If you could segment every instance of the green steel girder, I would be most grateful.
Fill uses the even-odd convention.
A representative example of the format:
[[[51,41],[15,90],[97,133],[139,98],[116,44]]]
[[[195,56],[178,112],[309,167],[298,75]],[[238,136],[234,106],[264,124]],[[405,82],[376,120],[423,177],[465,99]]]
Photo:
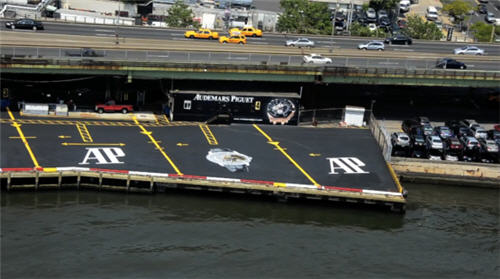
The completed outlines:
[[[415,86],[475,87],[488,88],[498,88],[500,83],[500,74],[488,72],[452,72],[429,70],[409,71],[398,69],[394,70],[386,69],[333,68],[292,66],[280,65],[221,65],[199,64],[130,64],[102,63],[98,65],[88,64],[61,64],[57,61],[38,63],[6,63],[3,59],[0,68],[1,73],[37,74],[107,75],[117,75],[130,76],[134,79],[187,79],[210,80],[235,80],[258,81],[291,82],[339,83],[350,84],[400,85]]]

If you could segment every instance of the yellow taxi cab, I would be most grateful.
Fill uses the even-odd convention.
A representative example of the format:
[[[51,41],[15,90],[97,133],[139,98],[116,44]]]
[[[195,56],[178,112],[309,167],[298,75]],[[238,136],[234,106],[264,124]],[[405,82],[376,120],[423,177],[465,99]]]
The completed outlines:
[[[262,37],[262,30],[249,26],[245,27],[241,28],[243,29],[234,28],[230,29],[229,33],[238,32],[248,37]]]
[[[216,32],[212,31],[209,29],[204,29],[202,28],[196,31],[194,30],[186,31],[184,35],[187,38],[193,38],[210,39],[210,40],[219,38],[219,34]]]
[[[232,33],[233,34],[228,37],[226,36],[222,36],[219,38],[219,42],[222,43],[229,43],[242,44],[246,44],[247,41],[245,36],[244,35]]]

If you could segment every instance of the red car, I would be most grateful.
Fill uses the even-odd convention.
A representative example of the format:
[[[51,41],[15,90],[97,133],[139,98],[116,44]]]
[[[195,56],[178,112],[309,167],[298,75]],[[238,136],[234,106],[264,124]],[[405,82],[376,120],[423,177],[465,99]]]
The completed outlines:
[[[125,114],[133,111],[133,106],[131,105],[116,104],[113,102],[108,102],[105,104],[97,104],[95,108],[95,111],[99,112],[97,113],[110,112],[118,112],[120,111]]]

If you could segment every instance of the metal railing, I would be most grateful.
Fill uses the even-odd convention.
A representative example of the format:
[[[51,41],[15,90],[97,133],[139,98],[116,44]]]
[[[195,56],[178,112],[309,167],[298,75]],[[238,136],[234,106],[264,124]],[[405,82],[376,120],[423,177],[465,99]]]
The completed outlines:
[[[369,120],[369,128],[382,151],[384,159],[388,162],[391,162],[392,146],[390,142],[390,136],[388,132],[385,128],[382,120],[382,123],[379,122],[371,112],[370,111]]]

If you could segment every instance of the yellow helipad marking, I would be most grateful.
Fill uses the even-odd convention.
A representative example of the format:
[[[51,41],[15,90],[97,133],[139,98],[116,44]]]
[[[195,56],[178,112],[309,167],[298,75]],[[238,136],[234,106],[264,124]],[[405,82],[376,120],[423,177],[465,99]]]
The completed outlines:
[[[64,146],[124,146],[127,144],[123,143],[84,143],[72,143],[64,142],[60,144]]]
[[[286,187],[286,183],[275,182],[274,181],[273,186],[278,187]]]
[[[180,147],[187,146],[190,144],[182,143],[178,142],[180,143],[175,144]]]
[[[69,120],[58,120],[36,119],[16,119],[17,122],[21,124],[29,124],[52,125],[77,125],[78,123],[83,124],[87,126],[107,126],[130,127],[134,127],[137,125],[133,122],[113,121],[93,121],[89,120],[85,121]],[[195,122],[188,122],[184,121],[168,122],[160,121],[160,124],[152,123],[142,123],[141,125],[145,127],[168,127],[193,126],[197,126],[201,123]],[[11,123],[14,121],[11,119],[0,119],[0,123]]]
[[[69,138],[71,138],[71,136],[59,135],[58,138],[64,139]]]
[[[57,168],[48,168],[44,167],[43,170],[45,172],[57,172]]]
[[[40,166],[30,146],[23,132],[20,127],[21,127],[21,124],[17,123],[15,118],[9,108],[7,106],[7,110],[10,118],[13,122],[12,126],[15,127],[31,158],[35,167],[35,168],[39,168]]]
[[[393,179],[397,186],[399,192],[402,193],[403,191],[403,189],[397,176],[394,170],[391,165],[387,161],[387,165],[389,169],[391,175]]]
[[[177,174],[182,175],[182,174],[178,168],[171,159],[165,152],[161,146],[159,144],[154,138],[151,131],[147,131],[144,127],[144,126],[140,124],[135,116],[134,115],[133,119],[136,125],[141,129],[141,133],[145,135],[147,135],[150,140],[160,152],[164,157],[170,164],[177,173]]]
[[[21,139],[21,137],[19,136],[9,136],[9,139]],[[25,136],[26,139],[35,139],[38,137],[34,136]]]
[[[309,153],[309,156],[314,157],[318,157],[322,155],[318,153],[317,153]]]
[[[84,143],[85,142],[93,142],[93,140],[85,124],[81,123],[77,123],[76,126],[81,137]]]
[[[275,141],[273,141],[271,137],[264,132],[260,127],[255,124],[252,125],[267,139],[269,144],[273,145],[300,171],[316,186],[320,186],[320,184],[315,181],[295,160],[281,147],[279,146],[279,142]]]
[[[199,126],[205,137],[206,138],[209,145],[218,145],[218,142],[212,132],[208,126],[209,125],[203,124],[199,124]]]

